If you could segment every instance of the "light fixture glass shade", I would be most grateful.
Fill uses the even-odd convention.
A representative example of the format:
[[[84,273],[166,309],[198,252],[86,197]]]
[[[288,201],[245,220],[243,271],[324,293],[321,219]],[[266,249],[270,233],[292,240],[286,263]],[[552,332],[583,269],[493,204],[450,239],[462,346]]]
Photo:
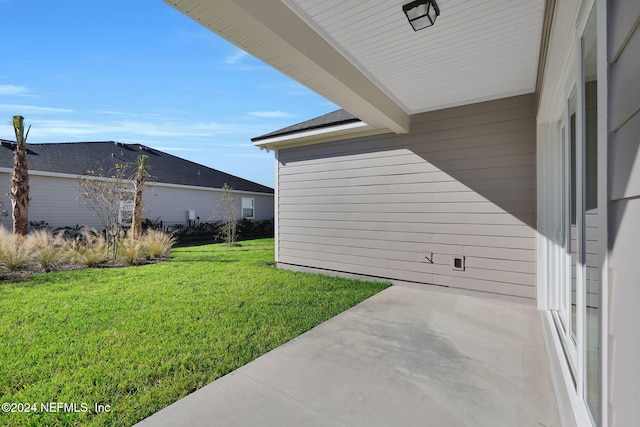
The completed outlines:
[[[403,10],[415,32],[416,31],[432,26],[440,12],[435,0],[416,0],[403,6]]]
[[[427,14],[428,6],[427,4],[420,4],[410,9],[409,9],[405,11],[407,18],[411,21],[417,19],[426,15]]]

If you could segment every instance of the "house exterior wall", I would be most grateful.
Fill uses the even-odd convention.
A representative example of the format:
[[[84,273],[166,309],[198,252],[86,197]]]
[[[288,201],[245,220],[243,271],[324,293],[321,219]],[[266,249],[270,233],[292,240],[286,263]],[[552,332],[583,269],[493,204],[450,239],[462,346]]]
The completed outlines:
[[[640,322],[640,313],[637,304],[640,299],[640,266],[638,262],[640,249],[640,137],[640,84],[637,80],[640,75],[640,29],[633,26],[640,18],[640,2],[633,0],[615,0],[609,2],[608,40],[609,84],[609,195],[610,199],[609,234],[609,275],[610,279],[609,302],[610,307],[609,352],[610,400],[609,419],[612,426],[636,425],[640,419],[640,371],[637,365],[640,354],[640,336],[636,327]]]
[[[102,228],[98,217],[80,203],[78,185],[78,180],[73,177],[56,177],[42,176],[31,173],[29,178],[30,188],[29,221],[34,222],[44,221],[53,227],[82,225],[98,229]],[[12,228],[10,207],[12,202],[8,196],[11,186],[11,172],[0,172],[0,198],[9,212],[9,216],[0,218],[0,222],[7,228]]]
[[[145,198],[145,217],[151,219],[159,218],[168,223],[184,223],[188,219],[186,210],[195,210],[195,214],[201,222],[223,219],[221,199],[222,194],[221,190],[193,187],[188,188],[158,184],[150,184],[148,193]],[[273,219],[274,215],[274,195],[264,195],[256,193],[236,193],[236,199],[237,212],[241,213],[241,197],[255,198],[255,212],[254,219],[259,220]]]
[[[411,131],[404,135],[388,134],[280,150],[278,154],[277,262],[281,267],[299,266],[372,276],[396,280],[490,292],[535,299],[536,200],[535,155],[535,103],[533,95],[520,96],[421,114],[412,117]],[[465,271],[452,269],[453,255],[465,256]]]
[[[29,220],[34,222],[45,221],[52,227],[73,226],[80,225],[98,229],[103,228],[97,216],[82,204],[79,198],[78,181],[76,176],[57,174],[43,174],[33,171],[30,175],[30,193]],[[221,190],[198,187],[191,187],[157,183],[149,183],[144,194],[144,208],[143,217],[153,220],[160,219],[166,224],[179,223],[185,224],[188,219],[187,210],[193,209],[202,222],[221,219],[220,206]],[[236,192],[236,202],[240,213],[241,197],[255,198],[255,220],[273,219],[274,196],[270,194]],[[9,198],[11,173],[7,171],[0,171],[0,199],[10,213],[11,202]],[[11,226],[11,217],[0,217],[0,223],[9,229]]]

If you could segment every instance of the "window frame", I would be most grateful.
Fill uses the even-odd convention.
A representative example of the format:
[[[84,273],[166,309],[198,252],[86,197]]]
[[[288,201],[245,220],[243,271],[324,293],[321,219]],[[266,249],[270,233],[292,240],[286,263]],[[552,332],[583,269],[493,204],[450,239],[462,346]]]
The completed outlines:
[[[242,219],[246,219],[253,220],[255,219],[255,198],[251,197],[241,197],[241,213]],[[251,215],[249,216],[245,215],[245,209],[251,209]],[[245,207],[245,202],[250,202],[250,207]]]

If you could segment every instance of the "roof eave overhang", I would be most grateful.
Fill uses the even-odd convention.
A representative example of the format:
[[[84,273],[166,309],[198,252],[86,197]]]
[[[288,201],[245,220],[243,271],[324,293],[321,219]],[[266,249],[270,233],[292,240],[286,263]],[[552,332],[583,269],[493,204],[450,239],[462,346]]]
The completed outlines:
[[[322,143],[352,138],[368,136],[391,132],[387,129],[383,128],[375,128],[361,121],[354,122],[293,133],[280,135],[257,140],[254,139],[253,145],[260,148],[269,151]]]
[[[167,3],[239,47],[265,62],[343,108],[375,129],[383,129],[397,133],[408,133],[410,120],[409,114],[396,102],[376,85],[362,72],[280,0],[163,0]]]

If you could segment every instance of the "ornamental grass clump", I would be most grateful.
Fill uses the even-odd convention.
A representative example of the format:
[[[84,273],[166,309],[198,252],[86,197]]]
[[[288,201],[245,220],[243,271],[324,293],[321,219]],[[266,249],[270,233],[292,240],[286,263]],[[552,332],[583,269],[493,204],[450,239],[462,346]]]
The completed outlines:
[[[67,241],[67,247],[70,252],[73,263],[86,267],[94,267],[106,261],[108,256],[107,252],[108,248],[107,241],[103,234],[90,230],[83,230],[80,238]]]
[[[127,236],[127,238],[120,240],[118,246],[118,258],[126,265],[135,265],[140,263],[144,258],[144,250],[142,242]]]
[[[28,266],[32,260],[33,256],[33,245],[31,240],[26,237],[19,234],[15,234],[0,226],[0,269],[11,271],[16,271]]]
[[[142,237],[141,240],[142,245],[147,258],[155,259],[160,258],[165,258],[169,256],[169,253],[177,240],[171,235],[161,231],[148,229]]]
[[[125,235],[119,239],[115,259],[105,234],[92,230],[83,230],[82,234],[65,238],[63,231],[55,234],[48,230],[34,230],[26,235],[15,234],[0,225],[0,281],[23,277],[35,273],[82,268],[132,266],[167,259],[175,241],[174,237],[162,231],[150,230],[144,233],[140,239],[135,239]]]
[[[33,260],[39,265],[41,269],[47,272],[58,269],[62,265],[66,263],[69,258],[69,252],[67,249],[67,245],[60,232],[56,235],[47,230],[36,230],[28,235],[26,239],[30,240],[33,248]]]
[[[147,260],[167,258],[171,249],[175,243],[175,238],[165,232],[156,230],[148,230],[138,239],[134,238],[130,233],[123,239],[121,239],[118,245],[118,258],[124,265],[135,265],[140,264]]]

